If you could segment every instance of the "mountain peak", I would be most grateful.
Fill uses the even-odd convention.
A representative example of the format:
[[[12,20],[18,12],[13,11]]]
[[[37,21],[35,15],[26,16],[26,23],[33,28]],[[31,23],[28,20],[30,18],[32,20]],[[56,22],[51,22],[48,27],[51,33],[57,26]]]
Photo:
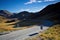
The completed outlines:
[[[19,12],[25,14],[30,12],[25,11],[21,11],[23,12]]]
[[[4,10],[0,10],[0,16],[4,16],[4,17],[8,18],[13,14],[9,12],[10,11]]]

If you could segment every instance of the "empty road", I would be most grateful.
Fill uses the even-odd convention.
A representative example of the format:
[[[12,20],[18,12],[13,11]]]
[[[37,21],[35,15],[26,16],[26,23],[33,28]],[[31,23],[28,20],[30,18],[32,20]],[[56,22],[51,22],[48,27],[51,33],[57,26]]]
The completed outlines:
[[[24,40],[26,38],[31,37],[28,35],[35,33],[39,33],[39,31],[43,31],[47,29],[49,27],[43,27],[43,30],[40,29],[40,26],[36,26],[22,30],[15,31],[5,35],[0,36],[0,40]]]

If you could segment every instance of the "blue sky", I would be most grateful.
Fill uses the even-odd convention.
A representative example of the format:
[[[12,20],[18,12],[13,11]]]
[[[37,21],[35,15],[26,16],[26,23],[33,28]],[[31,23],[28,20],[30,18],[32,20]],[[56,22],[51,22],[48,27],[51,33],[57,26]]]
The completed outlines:
[[[0,0],[0,10],[7,10],[13,13],[17,12],[26,11],[33,12],[37,12],[41,10],[48,5],[53,3],[60,2],[60,0]]]

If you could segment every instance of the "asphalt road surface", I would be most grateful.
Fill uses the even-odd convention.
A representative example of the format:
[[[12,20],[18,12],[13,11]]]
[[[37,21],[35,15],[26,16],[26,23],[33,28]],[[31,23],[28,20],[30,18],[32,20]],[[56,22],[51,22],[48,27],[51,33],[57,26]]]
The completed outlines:
[[[50,27],[43,27],[43,30],[40,29],[40,26],[36,26],[22,30],[15,31],[5,35],[1,35],[0,38],[0,40],[23,40],[31,36],[29,36],[30,34],[39,33],[41,31],[43,31],[47,29],[48,28]]]

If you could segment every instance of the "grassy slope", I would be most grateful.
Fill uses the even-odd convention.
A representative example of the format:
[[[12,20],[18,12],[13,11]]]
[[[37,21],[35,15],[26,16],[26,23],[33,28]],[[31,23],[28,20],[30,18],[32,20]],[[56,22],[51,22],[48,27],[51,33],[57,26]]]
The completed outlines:
[[[45,31],[40,34],[39,34],[36,36],[29,38],[25,39],[28,40],[60,40],[60,23],[59,25],[55,25]]]
[[[6,24],[7,19],[1,16],[0,17],[0,32],[4,32],[9,31],[17,30],[17,29],[12,27],[15,25],[11,25],[9,24],[13,24],[17,22],[7,23]]]

